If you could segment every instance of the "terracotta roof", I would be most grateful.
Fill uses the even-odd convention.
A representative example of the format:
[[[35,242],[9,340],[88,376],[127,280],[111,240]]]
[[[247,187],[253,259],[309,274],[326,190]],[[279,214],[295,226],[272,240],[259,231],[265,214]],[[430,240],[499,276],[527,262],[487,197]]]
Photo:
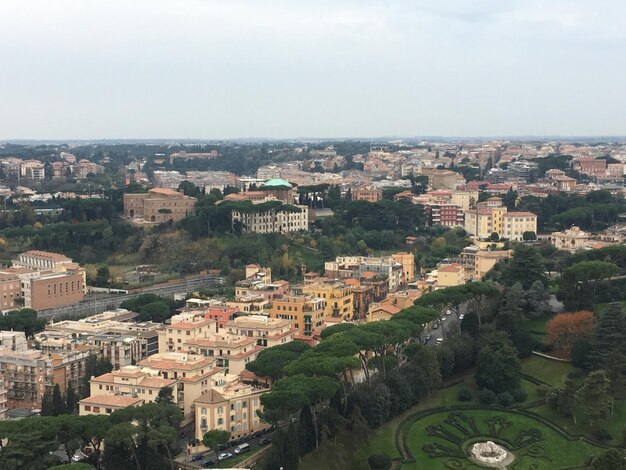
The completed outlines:
[[[201,375],[196,375],[183,377],[179,377],[178,381],[185,383],[194,383],[209,377],[215,375],[216,373],[223,372],[223,369],[219,368],[214,368]]]
[[[536,214],[529,212],[525,212],[521,211],[523,212],[508,212],[503,215],[503,217],[537,217]]]
[[[201,403],[212,404],[226,402],[226,398],[215,390],[211,389],[211,390],[201,396],[195,400],[195,403]]]
[[[455,264],[457,263],[442,267],[438,269],[438,272],[451,273],[459,272],[462,268],[463,267],[459,264]]]
[[[380,305],[372,308],[370,312],[371,313],[378,311],[384,311],[391,314],[395,314],[403,310],[398,307],[391,305]]]
[[[176,383],[176,380],[171,379],[167,379],[160,377],[146,377],[138,384],[142,387],[159,388],[170,386]]]
[[[214,322],[214,320],[204,318],[193,322],[180,322],[174,323],[166,327],[168,328],[185,330],[189,330],[205,326],[210,324]]]
[[[116,407],[124,407],[142,404],[144,403],[144,399],[117,395],[94,395],[81,400],[78,402],[82,404],[95,405],[109,406]]]
[[[49,252],[37,250],[30,250],[23,253],[23,255],[29,256],[33,256],[43,258],[45,258],[57,261],[71,261],[70,257],[57,253]]]
[[[184,195],[183,194],[173,189],[167,188],[153,188],[149,190],[150,193],[163,195],[172,196],[178,196],[182,197]]]
[[[145,367],[149,367],[160,370],[169,370],[173,369],[191,371],[199,369],[211,365],[214,361],[209,358],[204,358],[201,360],[191,363],[173,359],[157,358],[151,356],[139,362],[139,365]]]

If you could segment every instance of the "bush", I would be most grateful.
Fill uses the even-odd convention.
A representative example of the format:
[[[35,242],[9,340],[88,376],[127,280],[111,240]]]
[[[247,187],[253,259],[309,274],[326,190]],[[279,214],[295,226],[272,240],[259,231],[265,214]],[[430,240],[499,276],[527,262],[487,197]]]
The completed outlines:
[[[479,394],[479,402],[485,405],[490,405],[494,403],[496,399],[496,393],[489,389],[483,389]]]
[[[541,385],[537,387],[536,392],[536,393],[539,398],[543,398],[546,396],[550,389],[551,388],[545,385]]]
[[[604,442],[606,442],[612,440],[612,436],[606,429],[602,428],[596,428],[592,430],[592,436],[599,441]]]
[[[372,470],[389,470],[392,465],[392,459],[388,455],[380,453],[376,453],[378,454],[373,454],[368,458],[368,462]]]
[[[462,388],[458,391],[457,396],[457,400],[463,402],[467,402],[472,400],[472,393],[469,389],[465,388]]]
[[[514,400],[519,403],[526,401],[528,395],[526,391],[522,388],[512,390],[511,394]]]
[[[576,379],[584,377],[585,375],[584,371],[580,369],[570,371],[567,375],[567,377],[571,379]]]
[[[511,393],[507,392],[503,392],[499,394],[498,393],[496,400],[497,404],[501,406],[507,407],[513,404],[514,400],[514,399]]]

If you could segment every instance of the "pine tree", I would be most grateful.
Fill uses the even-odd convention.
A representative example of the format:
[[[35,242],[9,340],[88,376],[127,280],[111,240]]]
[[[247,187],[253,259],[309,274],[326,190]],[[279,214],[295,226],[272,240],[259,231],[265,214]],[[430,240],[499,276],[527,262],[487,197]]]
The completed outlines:
[[[66,405],[58,384],[56,384],[53,389],[52,396],[52,402],[53,416],[58,416],[66,413]]]
[[[52,394],[52,389],[47,388],[43,396],[42,401],[41,416],[53,416],[54,414]]]
[[[174,403],[173,396],[173,392],[171,387],[162,387],[159,391],[157,396],[154,403],[165,405],[170,405]]]
[[[585,413],[589,418],[590,424],[593,426],[607,417],[611,411],[612,406],[611,383],[607,373],[603,370],[598,370],[590,373],[585,380],[584,384],[578,392],[577,397],[580,402]]]
[[[626,323],[621,304],[617,303],[609,304],[607,311],[601,316],[594,329],[592,337],[592,350],[590,356],[591,365],[595,368],[603,367],[614,351],[623,351],[626,346]]]
[[[72,386],[69,382],[67,386],[66,399],[66,407],[67,413],[73,414],[77,411],[77,407],[79,399]]]

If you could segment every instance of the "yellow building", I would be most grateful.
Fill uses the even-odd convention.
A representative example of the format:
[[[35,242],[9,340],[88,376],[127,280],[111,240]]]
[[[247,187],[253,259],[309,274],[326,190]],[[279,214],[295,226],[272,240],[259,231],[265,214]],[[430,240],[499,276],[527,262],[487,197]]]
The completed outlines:
[[[476,207],[465,212],[465,217],[464,228],[470,234],[480,239],[485,239],[490,237],[492,233],[497,233],[499,238],[515,241],[522,241],[524,232],[530,232],[537,233],[537,216],[530,212],[508,212],[507,207],[502,205],[502,199],[498,197],[493,197],[476,205]]]
[[[174,315],[171,320],[171,324],[167,325],[163,330],[159,331],[159,353],[185,351],[184,344],[192,339],[207,338],[211,336],[211,334],[216,332],[217,324],[215,320],[203,318],[203,311],[193,311]]]
[[[393,259],[402,265],[402,283],[405,285],[409,283],[414,281],[415,277],[415,260],[413,254],[404,252],[391,254],[391,258]]]
[[[195,413],[195,438],[201,440],[205,433],[212,430],[225,430],[231,432],[231,439],[239,439],[252,433],[267,428],[268,424],[261,421],[256,412],[262,410],[260,396],[269,389],[261,388],[235,381],[230,383],[220,383],[197,399],[194,403]]]
[[[323,280],[305,285],[302,289],[301,293],[324,299],[325,303],[324,315],[330,317],[340,317],[346,320],[352,319],[354,312],[354,298],[352,288],[339,281],[324,282]]]
[[[464,284],[466,280],[464,267],[460,264],[454,262],[453,264],[442,266],[438,268],[437,273],[437,287],[447,287],[458,286]]]
[[[558,249],[567,251],[574,253],[579,250],[589,248],[596,243],[593,236],[589,233],[582,230],[578,226],[574,226],[561,232],[552,232],[549,237],[550,243]]]
[[[312,295],[300,294],[288,294],[281,298],[273,300],[269,313],[269,317],[290,320],[292,327],[296,330],[298,335],[305,336],[311,336],[314,330],[322,326],[326,303],[324,299],[316,297]]]
[[[90,379],[90,396],[79,402],[79,415],[96,414],[109,414],[116,409],[153,402],[156,398],[161,388],[166,387],[172,388],[173,396],[176,404],[178,394],[177,381],[173,379],[167,379],[149,374],[137,366],[125,366],[119,370]]]

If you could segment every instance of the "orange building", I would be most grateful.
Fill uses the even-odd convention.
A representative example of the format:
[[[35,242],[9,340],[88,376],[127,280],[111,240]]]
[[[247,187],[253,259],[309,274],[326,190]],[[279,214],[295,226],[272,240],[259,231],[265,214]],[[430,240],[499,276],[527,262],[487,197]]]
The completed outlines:
[[[162,223],[170,221],[180,221],[193,211],[197,199],[168,188],[152,188],[148,193],[128,194],[124,194],[123,198],[124,204],[124,216],[130,218],[135,218],[142,219],[147,222],[158,223]]]

